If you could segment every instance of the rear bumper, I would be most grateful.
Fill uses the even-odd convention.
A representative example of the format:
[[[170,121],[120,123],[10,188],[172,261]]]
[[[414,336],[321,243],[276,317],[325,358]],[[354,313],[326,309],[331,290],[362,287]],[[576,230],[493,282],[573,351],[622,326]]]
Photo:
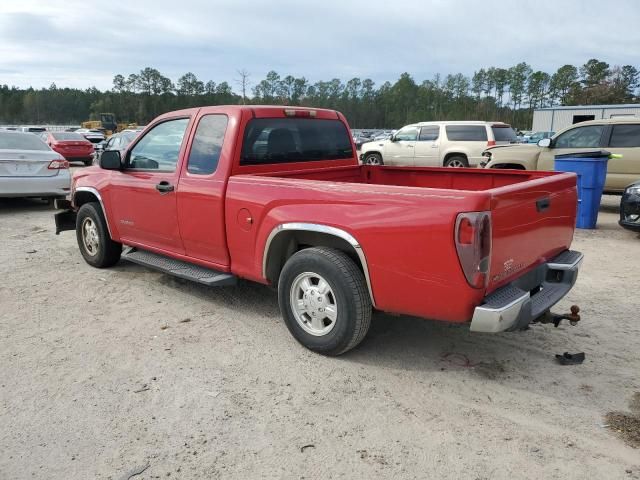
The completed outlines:
[[[71,177],[68,170],[60,170],[57,175],[42,177],[0,177],[0,197],[66,197],[70,192]]]
[[[567,250],[548,262],[543,264],[507,285],[485,297],[483,304],[475,308],[470,328],[472,331],[493,333],[505,331],[511,331],[523,329],[530,323],[543,315],[570,291],[576,281],[578,272],[584,256],[580,252]]]

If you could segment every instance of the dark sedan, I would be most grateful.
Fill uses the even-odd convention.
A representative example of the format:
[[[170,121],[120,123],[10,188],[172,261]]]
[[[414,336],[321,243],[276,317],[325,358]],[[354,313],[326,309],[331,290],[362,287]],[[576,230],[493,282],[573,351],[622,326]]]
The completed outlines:
[[[620,206],[620,219],[619,224],[625,228],[633,231],[640,232],[640,181],[628,186],[623,193]]]

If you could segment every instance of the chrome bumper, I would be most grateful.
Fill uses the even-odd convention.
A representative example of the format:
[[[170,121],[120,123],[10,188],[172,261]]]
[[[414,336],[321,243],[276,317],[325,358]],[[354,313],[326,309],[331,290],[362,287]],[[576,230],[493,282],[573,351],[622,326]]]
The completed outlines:
[[[496,332],[520,330],[547,312],[571,290],[577,278],[578,271],[583,260],[583,253],[568,250],[487,296],[481,305],[475,308],[470,327],[470,331],[496,333]]]

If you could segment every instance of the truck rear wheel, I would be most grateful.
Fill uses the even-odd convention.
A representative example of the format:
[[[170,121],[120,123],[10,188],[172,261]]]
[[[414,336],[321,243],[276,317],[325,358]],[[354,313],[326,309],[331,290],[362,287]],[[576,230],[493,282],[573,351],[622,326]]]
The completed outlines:
[[[90,202],[81,206],[77,214],[76,221],[76,233],[78,245],[81,253],[86,262],[91,265],[98,268],[104,268],[109,267],[117,263],[120,258],[122,250],[122,244],[113,241],[110,237],[107,225],[100,204],[96,202]]]
[[[309,349],[322,354],[335,356],[344,353],[358,345],[366,335],[371,322],[372,306],[363,274],[352,260],[340,250],[324,247],[315,247],[302,250],[294,254],[286,263],[279,278],[278,293],[280,308],[288,329],[298,342]]]

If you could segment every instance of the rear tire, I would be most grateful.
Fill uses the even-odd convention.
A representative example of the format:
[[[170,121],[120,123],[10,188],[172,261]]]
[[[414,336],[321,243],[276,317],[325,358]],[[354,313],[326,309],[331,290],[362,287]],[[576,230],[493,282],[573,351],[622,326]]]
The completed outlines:
[[[444,163],[444,167],[459,168],[468,168],[469,166],[468,159],[463,156],[456,155],[451,157],[447,158]]]
[[[296,253],[286,262],[279,279],[278,289],[279,305],[287,327],[296,340],[308,349],[326,355],[337,356],[357,346],[364,338],[370,326],[372,311],[372,305],[363,274],[350,257],[340,250],[324,247],[306,248]]]
[[[382,157],[379,153],[366,153],[363,162],[363,164],[368,165],[384,165]]]
[[[76,221],[76,233],[78,245],[81,253],[87,263],[97,268],[104,268],[112,266],[118,262],[120,258],[122,250],[122,246],[119,242],[114,242],[110,237],[106,221],[103,214],[100,204],[96,202],[90,202],[81,206],[77,214]]]

